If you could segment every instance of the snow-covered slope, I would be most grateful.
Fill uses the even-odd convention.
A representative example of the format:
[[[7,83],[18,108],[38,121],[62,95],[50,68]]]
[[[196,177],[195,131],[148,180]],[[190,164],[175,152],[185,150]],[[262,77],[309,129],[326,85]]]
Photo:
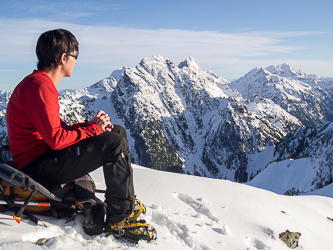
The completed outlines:
[[[279,239],[279,234],[287,230],[301,233],[298,249],[307,250],[331,250],[333,243],[333,222],[326,217],[333,217],[333,198],[318,196],[303,196],[291,197],[278,195],[272,192],[229,181],[175,174],[134,166],[134,182],[138,198],[142,200],[147,207],[147,214],[142,217],[157,229],[158,235],[157,241],[153,243],[147,243],[141,242],[137,245],[115,239],[111,236],[106,239],[103,235],[91,237],[85,234],[82,229],[82,216],[77,216],[74,222],[65,224],[66,219],[58,220],[53,218],[41,217],[47,227],[33,225],[31,222],[24,220],[18,225],[12,217],[12,213],[0,214],[0,249],[22,250],[43,249],[151,249],[174,250],[193,249],[200,250],[217,249],[234,250],[238,249],[265,250],[285,250],[289,249],[283,241]],[[98,188],[104,188],[102,169],[92,173]],[[44,246],[37,246],[33,244],[38,238],[47,237],[51,238]]]
[[[332,183],[333,161],[333,155],[332,151],[333,145],[333,122],[323,128],[301,128],[296,131],[291,132],[289,135],[282,139],[275,149],[275,155],[272,159],[278,159],[267,165],[267,167],[252,180],[248,183],[249,185],[273,191],[280,194],[285,194],[292,195],[310,192],[317,189],[320,189]]]

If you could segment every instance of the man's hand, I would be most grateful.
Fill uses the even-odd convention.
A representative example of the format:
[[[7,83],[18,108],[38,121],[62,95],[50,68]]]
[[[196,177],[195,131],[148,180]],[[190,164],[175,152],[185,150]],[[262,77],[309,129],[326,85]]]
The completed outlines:
[[[99,125],[100,125],[103,130],[103,132],[111,132],[113,125],[111,124],[110,117],[104,111],[100,110],[99,110],[94,118],[90,121],[89,120],[88,124],[94,123],[93,122]]]

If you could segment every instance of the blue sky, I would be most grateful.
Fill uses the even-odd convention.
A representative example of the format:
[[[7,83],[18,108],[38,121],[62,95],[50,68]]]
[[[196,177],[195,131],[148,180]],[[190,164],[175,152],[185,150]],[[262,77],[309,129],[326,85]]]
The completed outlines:
[[[333,0],[282,0],[278,1],[262,0],[214,0],[196,1],[182,0],[154,1],[122,0],[72,1],[12,0],[0,2],[0,89],[12,90],[20,80],[36,68],[35,44],[40,34],[45,31],[56,28],[64,28],[70,30],[77,38],[80,44],[80,55],[71,78],[64,78],[57,86],[58,90],[69,88],[76,89],[87,87],[104,78],[109,77],[113,71],[124,66],[135,67],[143,58],[159,55],[169,58],[177,65],[189,56],[196,58],[202,67],[212,71],[217,76],[229,79],[237,79],[256,67],[265,67],[287,63],[296,70],[301,69],[304,73],[333,78],[333,19],[332,14]]]

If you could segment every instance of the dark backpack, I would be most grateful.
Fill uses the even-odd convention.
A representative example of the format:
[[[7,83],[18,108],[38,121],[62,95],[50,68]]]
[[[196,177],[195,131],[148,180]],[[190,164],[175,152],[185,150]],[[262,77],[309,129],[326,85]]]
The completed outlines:
[[[105,207],[104,203],[95,196],[95,185],[91,177],[87,175],[66,184],[57,186],[49,190],[19,170],[16,169],[12,161],[6,161],[2,160],[2,152],[9,152],[9,147],[5,146],[1,149],[0,160],[0,212],[11,211],[15,212],[13,218],[20,224],[20,218],[27,218],[38,224],[39,219],[35,215],[41,215],[52,216],[58,218],[68,217],[72,219],[78,214],[83,214],[84,218],[83,227],[86,233],[90,235],[102,234],[104,226]],[[106,192],[99,189],[98,192]]]

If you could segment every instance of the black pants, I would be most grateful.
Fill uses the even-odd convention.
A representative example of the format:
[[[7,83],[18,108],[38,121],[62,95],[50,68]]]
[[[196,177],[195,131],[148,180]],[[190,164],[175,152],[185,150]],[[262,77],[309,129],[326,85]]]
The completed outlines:
[[[50,188],[56,185],[68,183],[93,171],[102,166],[106,185],[106,194],[107,212],[108,218],[112,223],[117,222],[131,213],[134,207],[134,201],[129,197],[134,195],[133,178],[133,174],[126,131],[122,126],[115,125],[111,132],[105,133],[79,141],[79,142],[61,150],[54,150],[50,149],[44,154],[40,156],[34,161],[25,166],[22,170],[32,178],[47,188]]]

